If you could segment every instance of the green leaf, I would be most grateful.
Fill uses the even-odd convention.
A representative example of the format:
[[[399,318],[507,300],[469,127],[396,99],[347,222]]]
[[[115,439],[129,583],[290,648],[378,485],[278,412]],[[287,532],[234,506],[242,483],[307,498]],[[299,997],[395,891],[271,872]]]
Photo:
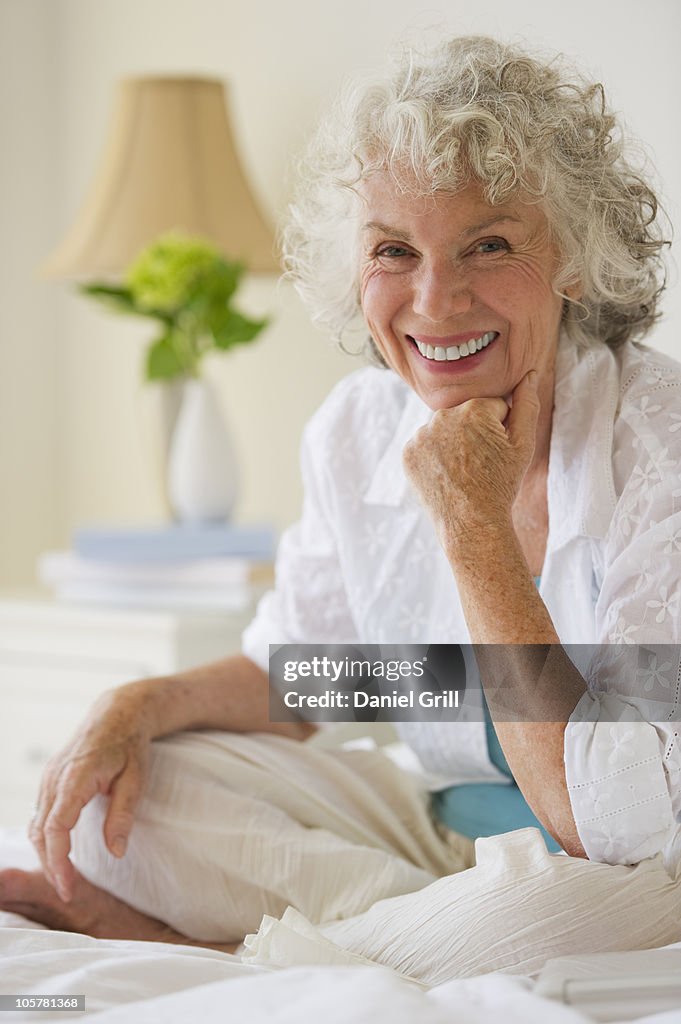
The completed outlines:
[[[177,349],[173,332],[169,332],[153,343],[147,353],[146,368],[146,377],[147,381],[162,380],[168,380],[186,374],[189,370]]]
[[[243,265],[237,262],[230,262],[221,258],[219,258],[210,270],[198,275],[195,284],[195,290],[203,293],[212,302],[216,304],[227,304],[235,293],[245,269]]]
[[[136,313],[137,309],[131,293],[129,289],[121,287],[109,286],[97,282],[80,286],[79,290],[84,294],[103,302],[110,307],[125,312]]]
[[[209,329],[216,314],[223,312],[228,305],[237,288],[244,269],[242,265],[237,263],[229,263],[222,259],[217,259],[211,268],[206,268],[197,275],[187,292],[184,308],[189,311],[203,324]]]
[[[223,310],[218,318],[212,323],[211,330],[217,348],[224,350],[230,348],[234,345],[252,340],[266,327],[269,322],[267,318],[260,320],[253,320],[233,310]]]
[[[129,288],[114,286],[94,282],[79,287],[80,292],[104,304],[116,312],[143,316],[162,321],[167,324],[172,324],[173,317],[164,311],[160,310],[140,307]]]

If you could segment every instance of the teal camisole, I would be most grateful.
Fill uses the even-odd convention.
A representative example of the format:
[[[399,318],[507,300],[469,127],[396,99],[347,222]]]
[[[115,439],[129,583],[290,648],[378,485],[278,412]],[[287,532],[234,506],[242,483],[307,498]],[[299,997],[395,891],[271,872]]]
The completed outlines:
[[[472,839],[500,834],[531,826],[539,829],[550,853],[561,851],[559,846],[537,819],[514,780],[500,744],[483,695],[487,744],[490,760],[510,781],[506,783],[474,783],[452,786],[435,793],[432,798],[432,808],[436,817],[449,828]],[[541,578],[536,578],[538,586]]]

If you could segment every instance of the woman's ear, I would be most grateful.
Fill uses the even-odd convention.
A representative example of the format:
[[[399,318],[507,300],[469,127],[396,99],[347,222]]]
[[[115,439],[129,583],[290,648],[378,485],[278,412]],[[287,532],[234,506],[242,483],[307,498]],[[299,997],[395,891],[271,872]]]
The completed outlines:
[[[565,286],[562,290],[563,294],[572,301],[577,301],[581,300],[583,291],[581,279],[578,278]]]

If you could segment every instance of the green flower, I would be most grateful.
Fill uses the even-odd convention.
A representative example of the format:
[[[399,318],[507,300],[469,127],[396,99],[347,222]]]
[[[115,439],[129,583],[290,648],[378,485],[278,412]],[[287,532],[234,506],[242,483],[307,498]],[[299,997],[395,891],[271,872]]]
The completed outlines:
[[[143,309],[164,311],[170,313],[183,307],[191,298],[198,279],[209,274],[222,259],[218,249],[210,243],[199,238],[185,237],[176,233],[169,233],[162,236],[142,251],[129,268],[125,276],[125,282],[136,304]]]
[[[254,339],[268,323],[266,319],[252,320],[233,308],[232,300],[244,270],[243,264],[226,260],[210,241],[169,232],[158,238],[140,253],[125,273],[123,286],[115,286],[105,282],[93,282],[81,287],[83,292],[119,312],[147,317],[159,322],[162,332],[155,338],[147,352],[145,374],[148,380],[171,379],[184,376],[198,376],[203,355],[212,350],[223,351]]]

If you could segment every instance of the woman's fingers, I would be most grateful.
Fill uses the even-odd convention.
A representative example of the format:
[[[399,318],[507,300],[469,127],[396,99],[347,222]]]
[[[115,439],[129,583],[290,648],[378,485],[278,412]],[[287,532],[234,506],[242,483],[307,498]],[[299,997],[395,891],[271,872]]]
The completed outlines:
[[[504,422],[509,412],[509,403],[502,397],[492,397],[470,400],[472,416],[479,416],[481,412],[487,415],[493,420],[497,420],[501,423]]]
[[[506,423],[507,432],[512,445],[517,448],[529,448],[534,451],[537,421],[540,409],[540,403],[537,391],[537,374],[536,370],[530,370],[521,380],[513,391],[512,404]]]
[[[110,800],[103,831],[106,844],[111,853],[119,857],[124,855],[136,808],[145,784],[147,757],[132,758],[119,774],[102,771],[91,758],[72,763],[61,773],[53,798],[31,829],[30,836],[39,854],[45,873],[63,901],[68,902],[71,898],[75,874],[69,856],[71,849],[71,832],[77,823],[83,809],[97,793],[109,794]]]
[[[82,810],[99,790],[93,772],[84,771],[82,762],[76,770],[71,765],[61,775],[53,803],[44,821],[43,832],[46,871],[63,902],[70,901],[75,874],[69,858],[71,847],[70,832],[76,824]]]
[[[51,884],[56,888],[54,880],[48,868],[45,838],[45,822],[53,806],[57,771],[49,761],[42,777],[37,804],[28,829],[28,836],[38,855],[44,872]]]
[[[125,854],[129,836],[133,824],[135,811],[143,790],[146,778],[146,758],[144,762],[132,762],[114,782],[110,790],[110,801],[103,829],[106,845],[114,856],[121,857]]]

